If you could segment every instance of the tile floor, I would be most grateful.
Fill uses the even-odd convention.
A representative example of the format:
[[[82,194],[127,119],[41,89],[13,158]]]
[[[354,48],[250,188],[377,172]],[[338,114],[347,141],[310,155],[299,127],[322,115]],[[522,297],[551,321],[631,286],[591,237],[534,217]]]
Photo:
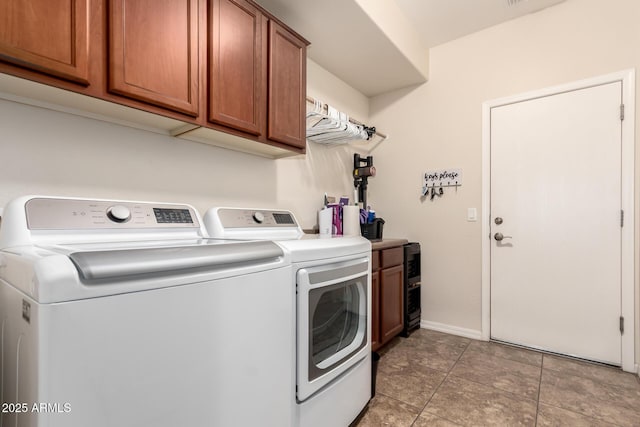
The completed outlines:
[[[365,414],[354,426],[360,427],[381,426],[403,427],[446,426],[640,426],[640,382],[636,376],[616,369],[494,343],[483,342],[423,329],[413,331],[409,338],[396,338],[382,350],[377,372],[376,395]]]

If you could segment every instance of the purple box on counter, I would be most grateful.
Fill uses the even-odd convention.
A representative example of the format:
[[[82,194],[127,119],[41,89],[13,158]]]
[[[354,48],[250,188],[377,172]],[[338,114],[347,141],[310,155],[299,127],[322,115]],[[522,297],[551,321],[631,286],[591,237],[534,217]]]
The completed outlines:
[[[332,234],[335,235],[343,235],[342,220],[342,204],[330,204],[328,205],[333,211],[333,218],[332,223],[333,227]]]

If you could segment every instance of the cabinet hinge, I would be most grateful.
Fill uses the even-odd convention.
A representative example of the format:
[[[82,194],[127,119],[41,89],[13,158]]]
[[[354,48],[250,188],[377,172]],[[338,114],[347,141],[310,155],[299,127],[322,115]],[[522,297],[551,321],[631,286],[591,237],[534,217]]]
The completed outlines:
[[[619,325],[620,333],[623,334],[624,334],[624,317],[622,316],[620,316],[619,321]]]
[[[621,121],[624,120],[624,104],[621,104],[620,107],[620,119]]]
[[[624,227],[624,210],[621,210],[620,213],[620,226],[623,227]]]

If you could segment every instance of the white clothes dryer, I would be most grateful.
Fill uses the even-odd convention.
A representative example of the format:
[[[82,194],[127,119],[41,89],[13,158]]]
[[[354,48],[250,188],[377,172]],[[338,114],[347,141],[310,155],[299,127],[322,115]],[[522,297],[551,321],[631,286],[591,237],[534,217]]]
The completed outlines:
[[[296,384],[295,405],[296,424],[301,427],[348,426],[366,406],[371,397],[371,284],[370,263],[371,245],[368,240],[359,236],[327,237],[316,235],[305,235],[291,212],[279,210],[228,208],[211,208],[202,218],[211,236],[229,239],[264,239],[274,241],[290,255],[293,265],[290,282],[292,291],[296,291]]]
[[[7,205],[0,231],[0,310],[2,358],[2,410],[0,425],[28,427],[187,426],[290,426],[294,424],[293,386],[295,301],[289,282],[292,274],[290,257],[276,244],[266,241],[243,242],[208,239],[198,213],[189,205],[42,197],[20,197]]]

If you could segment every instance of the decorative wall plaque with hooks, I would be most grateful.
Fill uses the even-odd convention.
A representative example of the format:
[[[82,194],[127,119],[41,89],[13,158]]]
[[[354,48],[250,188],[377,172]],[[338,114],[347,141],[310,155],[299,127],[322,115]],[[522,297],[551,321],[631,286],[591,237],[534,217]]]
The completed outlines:
[[[434,187],[441,187],[458,186],[462,185],[462,169],[444,169],[442,170],[436,170],[426,171],[423,178],[424,186],[429,188]]]
[[[431,193],[431,197],[432,201],[435,196],[443,196],[443,187],[457,187],[462,185],[462,169],[443,169],[441,170],[432,170],[424,172],[423,179],[422,196],[424,197]]]

